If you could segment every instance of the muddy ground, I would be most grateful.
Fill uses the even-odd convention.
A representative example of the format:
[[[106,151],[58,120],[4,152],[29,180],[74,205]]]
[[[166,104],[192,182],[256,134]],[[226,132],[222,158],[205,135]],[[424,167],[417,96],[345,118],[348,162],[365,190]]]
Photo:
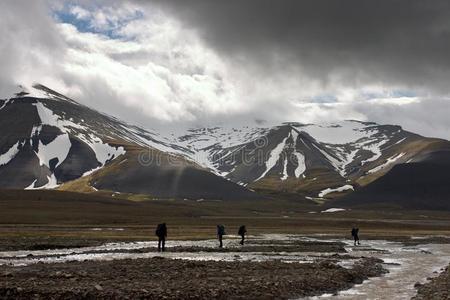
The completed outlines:
[[[343,268],[330,260],[326,260],[310,264],[286,263],[278,261],[256,262],[227,262],[174,260],[158,257],[149,259],[73,262],[61,264],[36,264],[25,267],[2,267],[0,275],[0,299],[171,299],[283,299],[332,293],[349,288],[369,277],[378,276],[385,271],[377,259],[367,258],[358,262],[350,269]]]

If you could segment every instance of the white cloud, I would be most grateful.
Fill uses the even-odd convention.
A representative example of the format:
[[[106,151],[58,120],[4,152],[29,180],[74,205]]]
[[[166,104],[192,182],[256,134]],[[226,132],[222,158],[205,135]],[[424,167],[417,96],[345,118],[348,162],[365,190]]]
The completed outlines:
[[[205,45],[198,31],[185,27],[174,18],[153,7],[114,1],[93,5],[85,1],[68,5],[51,3],[53,8],[71,14],[75,20],[87,21],[92,32],[80,32],[75,26],[50,19],[51,11],[45,1],[0,2],[0,55],[3,71],[0,75],[0,91],[4,96],[14,84],[29,84],[38,81],[99,110],[148,127],[167,125],[209,125],[221,123],[247,123],[256,120],[266,120],[271,123],[284,121],[317,122],[347,119],[356,119],[405,125],[409,129],[423,134],[450,138],[449,125],[442,111],[449,107],[447,99],[437,100],[416,90],[413,96],[393,93],[394,87],[384,86],[378,83],[359,85],[346,85],[338,78],[331,76],[326,81],[314,79],[296,65],[286,67],[281,73],[278,67],[267,73],[271,66],[264,66],[265,73],[257,66],[247,63],[247,58],[229,60]],[[422,111],[428,105],[437,113],[432,119]],[[331,95],[329,103],[319,103],[322,95]],[[395,90],[408,91],[408,87],[398,86]],[[25,7],[30,8],[33,13],[28,13]]]

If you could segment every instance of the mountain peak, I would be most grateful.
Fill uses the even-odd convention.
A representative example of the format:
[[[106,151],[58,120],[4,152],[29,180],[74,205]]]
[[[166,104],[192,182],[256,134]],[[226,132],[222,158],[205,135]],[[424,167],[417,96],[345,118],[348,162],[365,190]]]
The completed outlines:
[[[79,104],[76,101],[52,89],[51,89],[44,85],[39,83],[34,83],[31,87],[20,85],[18,86],[19,90],[15,95],[16,98],[32,97],[36,98],[49,99],[59,101],[66,101],[75,104]]]

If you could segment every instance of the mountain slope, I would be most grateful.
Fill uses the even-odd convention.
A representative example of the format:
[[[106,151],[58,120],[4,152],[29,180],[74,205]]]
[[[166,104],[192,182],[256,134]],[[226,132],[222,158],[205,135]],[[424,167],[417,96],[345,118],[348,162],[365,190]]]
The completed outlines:
[[[249,127],[233,128],[219,127],[190,130],[173,141],[197,153],[197,161],[214,172],[242,185],[247,186],[253,189],[270,193],[274,192],[301,193],[316,197],[331,197],[334,190],[350,191],[360,186],[364,186],[382,176],[397,164],[408,162],[429,151],[429,147],[437,142],[442,142],[441,148],[449,142],[436,139],[425,138],[403,130],[398,126],[352,121],[317,125],[313,124],[286,123],[272,127]]]
[[[100,173],[95,177],[97,181],[88,180],[87,184],[94,190],[98,188],[122,192],[144,193],[164,197],[197,197],[200,193],[212,198],[222,199],[231,196],[238,198],[255,197],[252,192],[210,172],[192,161],[185,154],[190,150],[166,142],[157,134],[129,125],[114,118],[95,111],[41,85],[35,85],[32,92],[22,91],[13,98],[6,100],[0,108],[0,128],[4,128],[0,140],[0,187],[29,189],[44,188],[55,188],[68,181],[86,178],[94,179],[93,174]],[[154,163],[142,159],[142,153],[150,155]],[[192,191],[195,186],[203,186],[196,195]],[[130,159],[128,163],[118,166],[116,162]],[[167,168],[167,161],[172,165]]]
[[[339,207],[393,207],[409,209],[425,209],[450,210],[450,148],[446,151],[441,151],[431,152],[413,162],[406,164],[399,164],[392,168],[387,174],[368,185],[353,193],[335,201],[331,205]]]
[[[232,199],[255,198],[253,190],[266,195],[317,200],[329,199],[360,189],[385,176],[394,166],[421,161],[433,153],[450,148],[448,141],[426,138],[404,130],[399,126],[349,120],[335,123],[317,124],[285,123],[274,126],[250,126],[232,127],[228,126],[190,129],[179,133],[163,133],[142,129],[91,109],[42,85],[36,85],[30,89],[23,89],[13,97],[0,101],[0,188],[40,189],[49,188],[90,192],[98,190],[142,194],[165,198],[191,198]]]

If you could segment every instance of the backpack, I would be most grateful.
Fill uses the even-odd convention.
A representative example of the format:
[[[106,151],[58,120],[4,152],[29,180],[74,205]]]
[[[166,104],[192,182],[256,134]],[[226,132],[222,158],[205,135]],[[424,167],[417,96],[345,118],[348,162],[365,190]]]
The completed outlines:
[[[162,235],[163,225],[164,224],[158,224],[156,229],[155,231],[155,235],[159,237],[160,236]]]
[[[238,231],[238,235],[244,235],[246,232],[246,227],[245,226],[241,226]]]
[[[225,235],[225,227],[222,225],[218,225],[217,230],[218,235]]]

